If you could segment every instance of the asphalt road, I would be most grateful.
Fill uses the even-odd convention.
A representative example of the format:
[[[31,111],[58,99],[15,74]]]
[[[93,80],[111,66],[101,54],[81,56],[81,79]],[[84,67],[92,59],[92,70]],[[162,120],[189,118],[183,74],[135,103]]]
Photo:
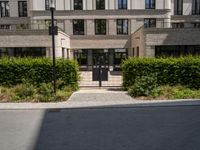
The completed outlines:
[[[200,150],[200,106],[180,106],[178,107],[151,107],[119,108],[107,108],[77,109],[47,110],[0,110],[0,150]]]

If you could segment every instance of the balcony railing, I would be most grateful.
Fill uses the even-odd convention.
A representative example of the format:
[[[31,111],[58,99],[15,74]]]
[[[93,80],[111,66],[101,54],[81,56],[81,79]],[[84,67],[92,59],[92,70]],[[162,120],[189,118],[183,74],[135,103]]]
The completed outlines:
[[[50,25],[44,24],[17,24],[13,25],[9,25],[9,27],[3,28],[1,29],[0,27],[0,30],[48,30]],[[63,31],[63,29],[59,27],[57,28],[61,31]]]

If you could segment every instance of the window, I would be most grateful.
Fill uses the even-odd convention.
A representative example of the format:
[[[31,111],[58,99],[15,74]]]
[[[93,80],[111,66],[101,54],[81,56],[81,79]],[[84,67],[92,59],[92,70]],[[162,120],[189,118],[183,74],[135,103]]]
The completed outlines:
[[[148,9],[155,9],[155,3],[156,5],[155,0],[145,0],[145,8]]]
[[[10,25],[0,25],[0,29],[10,29]]]
[[[175,1],[174,6],[175,6],[174,10],[174,14],[177,15],[183,15],[183,0],[175,0],[174,3]]]
[[[137,52],[137,57],[141,56],[140,55],[140,48],[138,47],[136,48]]]
[[[117,34],[128,34],[128,20],[126,19],[118,19],[117,22]]]
[[[50,8],[49,0],[45,0],[45,10],[49,10]]]
[[[196,55],[200,55],[200,46],[198,45],[178,45],[174,46],[156,46],[155,49],[155,53],[156,57],[173,57],[171,56],[175,57],[179,57],[182,56],[191,55],[195,56]]]
[[[19,17],[27,17],[27,1],[18,1],[18,9]]]
[[[118,9],[127,9],[127,0],[118,0]]]
[[[195,15],[200,15],[200,0],[192,0],[192,14]]]
[[[20,48],[0,48],[0,57],[9,56],[14,57],[12,56],[17,57],[45,57],[46,55],[46,48],[42,47],[26,47],[22,48],[18,47]]]
[[[184,28],[184,23],[172,23],[172,28]]]
[[[50,7],[49,0],[45,0],[45,10],[50,10]],[[56,7],[56,3],[55,1],[55,5]]]
[[[98,19],[96,20],[95,21],[95,34],[98,35],[106,35],[106,20],[104,19]]]
[[[96,10],[104,10],[105,8],[105,0],[96,0]]]
[[[81,0],[74,0],[74,10],[83,10],[83,1]]]
[[[0,9],[1,17],[9,17],[9,2],[7,1],[0,1]]]
[[[73,20],[73,34],[76,35],[84,35],[84,20]]]
[[[200,28],[200,23],[192,23],[194,28]]]
[[[148,19],[144,19],[144,27],[147,28],[155,28],[156,26],[156,19],[152,18]]]

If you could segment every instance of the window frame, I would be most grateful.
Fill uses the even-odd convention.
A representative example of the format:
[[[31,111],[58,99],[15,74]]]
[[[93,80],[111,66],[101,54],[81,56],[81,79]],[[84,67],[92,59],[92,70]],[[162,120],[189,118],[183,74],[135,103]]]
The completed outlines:
[[[27,17],[28,16],[27,1],[18,1],[18,15],[19,17]],[[22,3],[22,5],[19,4]],[[20,10],[20,7],[22,10]],[[23,11],[21,12],[21,11]],[[22,6],[22,7],[21,7]],[[21,13],[22,13],[22,14]]]
[[[192,15],[200,15],[200,0],[192,0]]]
[[[0,1],[0,11],[2,19],[4,17],[10,17],[10,11],[9,13],[10,8],[9,5],[9,1]],[[2,6],[2,3],[4,3],[4,7],[5,7],[3,10]],[[8,5],[8,10],[7,8]],[[4,12],[2,11],[4,10]]]
[[[83,0],[74,0],[74,4],[73,6],[74,6],[74,10],[83,10]],[[75,5],[76,4],[77,2],[77,5]]]
[[[145,9],[156,9],[156,0],[145,0]]]
[[[105,10],[105,0],[96,0],[96,10]],[[98,2],[98,1],[99,1],[100,2]],[[99,3],[99,6],[98,4]],[[101,7],[102,6],[104,7]]]
[[[95,35],[106,35],[107,33],[107,20],[105,19],[95,19]],[[98,31],[97,26],[99,22],[100,24],[100,28],[101,32],[96,32]],[[103,26],[105,26],[104,32],[102,32],[103,30]],[[102,24],[105,23],[104,25]]]
[[[117,19],[117,35],[128,35],[129,31],[129,20],[127,19]],[[125,24],[123,23],[127,22],[127,26],[126,30],[124,30],[124,26]],[[118,27],[120,27],[120,30],[123,32],[119,32],[118,28],[119,29]]]
[[[156,21],[157,22],[156,18],[144,18],[144,24],[144,28],[156,28]],[[155,22],[154,26],[151,21],[153,20]],[[148,24],[145,24],[146,22],[146,20]]]
[[[174,5],[174,15],[183,15],[183,0],[176,0]],[[180,5],[181,5],[181,6]],[[180,7],[179,7],[180,6]]]
[[[82,19],[74,19],[73,22],[73,35],[85,35],[85,21]],[[80,28],[84,29],[83,30],[82,32],[81,30],[75,31],[75,21],[79,22],[80,24],[80,22],[83,23],[82,25],[84,26]],[[79,27],[82,26],[78,24],[77,26]]]
[[[118,9],[123,9],[121,10],[125,9],[125,11],[128,7],[128,1],[126,0],[118,0]],[[121,6],[120,3],[119,2],[121,2]],[[123,3],[126,2],[125,4]],[[124,6],[125,6],[125,7],[124,8]]]

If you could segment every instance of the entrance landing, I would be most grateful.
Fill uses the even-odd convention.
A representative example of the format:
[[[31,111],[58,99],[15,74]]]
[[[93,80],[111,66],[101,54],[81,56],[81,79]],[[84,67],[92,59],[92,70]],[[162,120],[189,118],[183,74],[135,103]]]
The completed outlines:
[[[107,88],[108,89],[96,88],[91,89],[83,88],[81,90],[74,93],[72,95],[68,101],[70,103],[76,103],[77,105],[80,104],[80,106],[89,106],[87,105],[94,106],[109,105],[113,105],[118,104],[116,105],[125,104],[131,104],[133,101],[132,97],[129,96],[126,91],[121,91],[120,88],[111,89]]]
[[[108,81],[102,81],[102,86],[105,87],[121,87],[122,85],[122,76],[121,72],[108,72]],[[97,81],[92,81],[92,71],[81,71],[80,74],[81,77],[80,82],[80,87],[97,87],[99,86],[99,82]]]

